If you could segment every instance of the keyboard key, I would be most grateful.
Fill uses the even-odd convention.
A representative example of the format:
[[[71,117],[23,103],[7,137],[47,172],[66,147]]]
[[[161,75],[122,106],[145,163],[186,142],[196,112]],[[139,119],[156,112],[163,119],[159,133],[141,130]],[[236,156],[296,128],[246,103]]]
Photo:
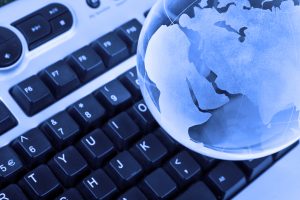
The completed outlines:
[[[170,135],[161,128],[156,129],[153,133],[167,148],[170,153],[172,153],[176,151],[177,148],[178,150],[179,144],[179,143],[173,139]]]
[[[111,180],[105,173],[105,172],[99,169],[98,169],[91,174],[83,180],[79,186],[79,189],[86,199],[92,200],[105,199],[112,199],[112,197],[116,194],[118,190],[116,186]]]
[[[142,190],[144,191],[147,196],[151,197],[151,199],[169,199],[177,190],[177,186],[176,184],[164,170],[160,168],[158,168],[144,179],[141,186]]]
[[[272,165],[273,161],[272,156],[268,156],[266,157],[253,160],[249,160],[240,162],[241,166],[244,170],[249,180],[253,180],[255,178],[262,172]]]
[[[17,185],[13,184],[8,186],[2,190],[0,190],[0,200],[27,200],[27,198],[23,192]]]
[[[93,44],[93,48],[100,54],[103,59],[104,62],[107,67],[112,67],[129,57],[130,54],[125,42],[119,38],[119,37],[116,33],[112,32],[103,36],[96,40]]]
[[[130,106],[131,100],[132,100],[131,95],[127,89],[117,80],[114,80],[106,84],[95,92],[96,97],[97,97],[100,101],[109,111],[112,114],[121,110],[123,110],[128,107],[129,104]]]
[[[148,168],[155,167],[159,166],[159,165],[163,159],[167,156],[168,152],[167,150],[162,144],[154,135],[150,134],[145,137],[138,142],[136,144],[131,150],[134,156],[142,163],[144,167]]]
[[[50,20],[51,27],[52,31],[52,35],[58,35],[63,33],[67,31],[72,27],[73,23],[73,18],[71,12],[68,11],[63,14],[54,18],[55,19]]]
[[[139,128],[129,116],[126,112],[122,112],[107,122],[103,129],[107,134],[110,139],[115,143],[120,150],[127,149],[132,142],[138,137],[140,133],[140,129]]]
[[[208,183],[209,183],[216,192],[217,194],[217,198],[222,199],[227,199],[229,198],[241,189],[246,183],[246,179],[244,174],[243,173],[234,163],[230,162],[222,161],[224,162],[219,163],[215,168],[208,173],[207,178]]]
[[[107,136],[99,129],[96,129],[81,139],[78,145],[78,148],[83,156],[84,156],[92,167],[95,168],[102,166],[103,162],[110,158],[116,151],[114,146]]]
[[[41,165],[25,175],[20,181],[20,185],[26,192],[30,197],[32,199],[38,200],[51,199],[59,193],[61,189],[62,189],[60,184],[54,175],[46,165]]]
[[[54,200],[83,200],[83,198],[79,192],[78,193],[77,189],[72,188],[67,190],[64,193],[60,195]]]
[[[139,83],[139,79],[138,79],[136,67],[133,68],[126,72],[122,75],[121,75],[120,79],[121,81],[124,85],[131,93],[133,96],[135,100],[137,100],[141,98],[141,93]]]
[[[49,20],[61,15],[61,14],[65,13],[68,9],[64,5],[57,3],[52,3],[44,7],[40,10],[38,11],[48,20]]]
[[[11,93],[14,98],[27,115],[31,116],[35,114],[40,111],[54,102],[54,98],[51,93],[50,91],[42,81],[36,76],[31,76],[31,77],[23,81],[12,88]]]
[[[77,76],[70,66],[62,61],[60,61],[48,67],[39,74],[43,80],[52,92],[57,99],[61,98],[65,96],[69,93],[76,89],[80,84],[80,82]]]
[[[69,147],[63,151],[55,155],[53,159],[50,160],[49,165],[50,166],[52,170],[62,182],[65,186],[70,187],[68,186],[73,186],[79,178],[87,172],[88,168],[87,162],[84,159],[79,153],[73,146]]]
[[[11,129],[17,125],[18,123],[16,119],[13,115],[1,100],[0,103],[0,135]]]
[[[77,137],[80,133],[80,128],[78,124],[74,121],[66,111],[61,111],[63,112],[60,112],[43,123],[41,127],[42,127],[43,131],[47,134],[48,138],[52,141],[53,145],[58,149],[60,149],[72,143]]]
[[[154,129],[157,125],[155,120],[148,108],[143,99],[133,105],[129,112],[130,113],[132,117],[137,123],[144,131],[148,132]]]
[[[170,175],[176,180],[179,185],[184,185],[199,177],[199,176],[201,172],[201,168],[198,164],[186,151],[182,151],[175,156],[168,162],[167,167],[168,170]]]
[[[181,195],[175,200],[192,200],[196,198],[198,199],[205,200],[217,200],[213,193],[210,190],[203,182],[197,182],[191,186]]]
[[[141,166],[132,156],[129,152],[125,151],[119,154],[110,161],[107,167],[107,169],[111,177],[118,183],[119,187],[124,188],[132,184],[141,175],[142,171],[143,170]]]
[[[21,156],[24,161],[28,164],[40,163],[47,159],[47,158],[53,150],[52,146],[46,137],[40,130],[36,128],[31,130],[14,140],[12,144],[14,148]]]
[[[98,8],[99,7],[101,3],[100,0],[86,0],[86,1],[89,7],[90,6],[92,8]]]
[[[71,55],[68,59],[68,61],[75,71],[79,77],[82,82],[87,82],[98,76],[104,72],[105,71],[105,67],[103,62],[101,58],[91,47],[87,46],[86,46],[82,48],[71,54]]]
[[[18,175],[23,169],[23,165],[17,154],[8,146],[6,146],[1,148],[0,149],[0,183],[7,182],[11,181],[16,179]]]
[[[117,32],[122,39],[126,42],[132,54],[135,54],[137,50],[137,46],[140,32],[142,28],[142,27],[141,23],[137,20],[135,19],[133,19],[128,22],[124,24],[117,29]]]
[[[132,188],[118,198],[118,200],[147,200],[147,199],[143,193],[136,187],[134,187]]]
[[[106,112],[102,105],[91,95],[88,95],[71,106],[68,110],[70,113],[83,129],[86,130],[95,126],[103,121],[106,114]]]
[[[208,170],[212,168],[217,162],[217,160],[213,158],[202,155],[198,153],[192,152],[193,157],[199,162],[203,170]]]

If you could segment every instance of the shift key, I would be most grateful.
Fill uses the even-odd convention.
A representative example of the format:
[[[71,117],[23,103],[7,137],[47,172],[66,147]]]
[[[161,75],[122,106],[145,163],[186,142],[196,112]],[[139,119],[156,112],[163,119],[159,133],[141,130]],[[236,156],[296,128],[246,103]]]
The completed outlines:
[[[54,103],[54,98],[51,93],[49,89],[47,87],[38,77],[34,75],[27,79],[16,85],[11,89],[11,93],[14,98],[20,106],[28,116],[31,116],[35,114],[51,104],[53,101]]]

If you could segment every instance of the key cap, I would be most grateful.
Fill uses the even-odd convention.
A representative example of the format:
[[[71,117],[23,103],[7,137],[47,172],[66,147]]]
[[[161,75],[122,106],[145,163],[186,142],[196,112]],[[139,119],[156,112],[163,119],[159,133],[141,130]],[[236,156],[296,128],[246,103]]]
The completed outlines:
[[[89,95],[73,104],[68,110],[73,117],[79,124],[84,130],[87,130],[102,122],[104,119],[106,114],[106,110],[103,107],[92,95]]]
[[[80,183],[79,188],[80,191],[86,199],[92,200],[105,199],[112,199],[112,197],[116,194],[118,190],[116,186],[106,174],[103,170],[98,169],[92,173],[87,177]]]
[[[272,156],[267,156],[267,157],[251,160],[244,161],[240,162],[241,167],[243,168],[249,180],[253,180],[255,178],[261,173],[272,165],[273,161]]]
[[[150,134],[141,139],[139,142],[138,141],[135,145],[131,150],[131,151],[136,158],[140,161],[145,168],[150,168],[159,166],[163,159],[167,156],[168,152],[167,150],[162,144],[154,135]]]
[[[132,55],[136,53],[138,41],[141,29],[142,29],[142,25],[141,24],[138,20],[134,19],[133,19],[119,27],[117,30],[118,35],[125,41],[128,46]]]
[[[134,187],[132,188],[118,198],[118,200],[147,200],[147,199],[143,193],[136,187]]]
[[[116,150],[113,144],[105,134],[99,129],[96,129],[81,139],[78,145],[78,148],[81,153],[87,160],[92,167],[96,169],[97,168],[101,166],[102,166],[103,162],[109,159],[116,151]]]
[[[216,198],[209,188],[201,181],[199,181],[191,186],[181,195],[175,200],[191,200],[197,198],[203,200],[217,200]]]
[[[72,55],[68,58],[68,62],[75,71],[79,77],[82,82],[87,82],[98,76],[104,72],[105,71],[105,67],[103,62],[101,58],[91,47],[87,46],[86,46],[70,54]]]
[[[39,129],[35,128],[22,135],[13,141],[12,145],[14,149],[18,152],[27,164],[33,164],[40,163],[47,159],[47,158],[51,153],[53,149],[52,146],[48,140],[44,135]]]
[[[203,170],[208,170],[212,168],[217,162],[217,160],[213,158],[198,154],[199,153],[192,153],[192,155],[200,164]]]
[[[130,91],[133,96],[135,100],[137,100],[141,98],[141,93],[139,83],[139,79],[138,79],[136,67],[133,68],[126,72],[122,75],[120,77],[121,82],[123,83],[126,88]]]
[[[156,199],[169,199],[177,190],[177,186],[176,184],[171,178],[163,169],[159,168],[158,168],[144,179],[141,186],[142,189],[145,193],[147,197],[150,197]]]
[[[54,175],[46,165],[41,165],[28,173],[22,178],[19,184],[25,191],[30,197],[31,199],[40,200],[49,199],[53,199],[56,194],[60,192],[62,188],[59,182]]]
[[[131,185],[142,174],[142,167],[132,156],[128,151],[124,151],[116,156],[111,160],[106,168],[112,178],[118,183],[119,187],[124,188]]]
[[[27,200],[27,198],[23,192],[17,185],[13,184],[11,185],[10,185],[0,191],[0,200]]]
[[[141,100],[133,105],[129,112],[131,115],[131,116],[140,127],[146,132],[148,132],[154,129],[157,125],[155,120],[144,101],[145,100]]]
[[[112,67],[129,57],[130,54],[125,42],[119,38],[119,37],[116,33],[112,32],[101,37],[95,41],[92,45],[95,50],[101,55],[106,66],[111,67]]]
[[[131,94],[129,92],[118,80],[114,80],[110,82],[109,82],[99,89],[94,93],[96,96],[104,106],[108,109],[112,116],[115,113],[128,107],[130,104],[132,100]]]
[[[176,180],[178,184],[182,186],[187,184],[198,177],[200,177],[199,176],[201,172],[201,168],[199,164],[185,151],[182,151],[175,156],[169,161],[167,165],[167,169],[174,180]]]
[[[31,76],[31,77],[14,86],[11,90],[11,93],[13,97],[19,105],[27,115],[32,116],[48,106],[52,103],[54,102],[54,98],[51,93],[50,91],[42,81],[36,76]]]
[[[75,148],[72,145],[61,152],[55,155],[54,158],[49,161],[49,165],[52,170],[62,182],[65,186],[69,187],[74,185],[78,179],[88,171],[88,164]]]
[[[0,149],[0,183],[8,182],[16,179],[20,172],[22,172],[23,168],[23,165],[20,159],[13,149],[12,150],[9,146],[5,146],[1,148]]]
[[[231,197],[233,195],[246,184],[246,179],[244,174],[243,173],[234,163],[230,162],[222,161],[224,162],[219,163],[214,169],[209,172],[207,176],[207,180],[208,182],[215,191],[218,199],[227,199]]]
[[[60,112],[43,123],[41,127],[42,129],[47,135],[50,140],[57,149],[61,149],[66,146],[69,145],[79,136],[80,132],[80,128],[78,124],[74,121],[66,111],[61,111],[63,112]]]
[[[159,128],[157,129],[152,133],[167,147],[167,148],[170,153],[172,153],[176,151],[179,147],[178,141],[177,143],[167,132],[166,132],[161,128]]]
[[[52,32],[53,37],[57,35],[61,34],[67,31],[72,28],[73,23],[73,19],[72,15],[70,11],[68,11],[63,14],[51,20],[50,21]]]
[[[11,129],[17,125],[18,123],[16,119],[13,115],[1,100],[0,103],[0,135]]]
[[[77,189],[72,188],[67,190],[62,194],[60,195],[54,200],[83,200],[83,198],[80,193],[79,193]]]
[[[65,96],[76,89],[80,84],[80,82],[77,76],[70,66],[62,61],[60,61],[48,67],[39,73],[39,75],[49,88],[57,99],[61,98]]]
[[[131,143],[138,137],[140,133],[140,129],[139,128],[129,116],[126,112],[122,112],[107,122],[105,126],[103,128],[104,130],[107,134],[110,139],[115,143],[118,148],[118,149],[122,150],[128,148]]]

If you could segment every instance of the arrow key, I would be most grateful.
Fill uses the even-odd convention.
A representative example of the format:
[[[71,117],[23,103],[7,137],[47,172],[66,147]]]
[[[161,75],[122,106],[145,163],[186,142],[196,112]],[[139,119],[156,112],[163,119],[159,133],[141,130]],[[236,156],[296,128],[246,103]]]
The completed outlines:
[[[177,181],[179,185],[185,185],[195,179],[201,172],[201,168],[199,164],[185,151],[179,153],[168,162],[167,167],[166,167],[172,177]]]

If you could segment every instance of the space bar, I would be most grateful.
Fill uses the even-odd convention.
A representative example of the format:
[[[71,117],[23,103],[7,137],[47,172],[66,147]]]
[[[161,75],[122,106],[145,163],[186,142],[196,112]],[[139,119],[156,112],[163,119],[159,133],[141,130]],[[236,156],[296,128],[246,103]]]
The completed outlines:
[[[299,182],[300,174],[300,145],[297,145],[293,150],[286,155],[273,166],[269,169],[263,174],[255,181],[234,198],[236,200],[243,200],[264,199],[281,200],[285,199],[294,200],[300,200],[300,180]]]

